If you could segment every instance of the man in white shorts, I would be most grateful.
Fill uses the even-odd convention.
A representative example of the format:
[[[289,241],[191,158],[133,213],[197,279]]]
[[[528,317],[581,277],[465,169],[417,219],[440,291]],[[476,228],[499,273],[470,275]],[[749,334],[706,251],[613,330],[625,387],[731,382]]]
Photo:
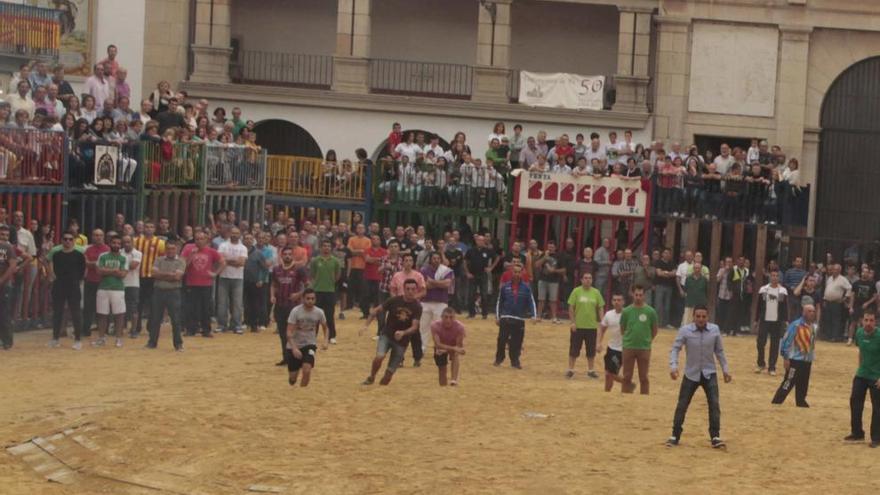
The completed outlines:
[[[125,292],[124,279],[128,273],[126,256],[120,252],[122,244],[122,240],[117,234],[110,239],[110,251],[100,255],[96,264],[98,275],[102,277],[98,287],[96,299],[96,308],[99,338],[93,342],[93,346],[104,346],[105,338],[109,324],[109,314],[114,316],[114,327],[116,334],[116,347],[122,347],[126,309],[124,296]]]
[[[620,319],[624,303],[624,298],[622,294],[612,294],[612,309],[606,312],[601,321],[598,340],[599,344],[599,353],[602,349],[602,342],[607,332],[608,338],[608,347],[605,353],[604,359],[605,373],[605,392],[611,392],[614,382],[622,382],[619,372],[622,364],[622,338],[620,330]]]

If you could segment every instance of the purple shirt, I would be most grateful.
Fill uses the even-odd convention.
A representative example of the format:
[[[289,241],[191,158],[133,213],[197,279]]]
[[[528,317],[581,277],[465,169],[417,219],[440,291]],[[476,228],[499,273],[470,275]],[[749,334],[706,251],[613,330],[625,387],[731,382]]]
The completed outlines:
[[[422,302],[427,302],[448,303],[449,297],[449,288],[430,288],[426,290],[426,294],[422,300]],[[435,280],[435,269],[429,265],[425,265],[420,271],[426,282],[429,280]],[[453,279],[453,272],[450,270],[448,274],[442,279],[444,280]]]

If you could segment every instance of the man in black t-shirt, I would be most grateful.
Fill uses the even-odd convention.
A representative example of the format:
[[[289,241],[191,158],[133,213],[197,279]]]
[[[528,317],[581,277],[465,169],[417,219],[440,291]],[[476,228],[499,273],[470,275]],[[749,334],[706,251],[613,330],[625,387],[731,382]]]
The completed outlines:
[[[670,323],[671,302],[673,293],[676,288],[676,273],[677,267],[672,259],[672,253],[670,249],[664,249],[661,255],[661,259],[655,262],[654,297],[653,304],[649,302],[655,309],[658,315],[659,325],[660,328],[667,327]]]
[[[9,316],[11,312],[10,306],[12,299],[14,281],[14,277],[18,263],[18,258],[15,245],[9,242],[9,235],[11,228],[4,224],[0,226],[0,339],[4,350],[10,349],[13,345],[13,337],[10,327],[11,318]]]
[[[474,247],[468,250],[465,255],[464,274],[467,279],[466,302],[468,313],[468,318],[474,318],[476,313],[475,302],[476,292],[479,290],[482,318],[487,319],[490,304],[489,293],[489,277],[494,259],[494,253],[485,244],[485,238],[478,234],[474,239],[475,243]]]
[[[447,241],[446,244],[445,257],[449,268],[453,270],[455,282],[455,287],[454,292],[450,301],[450,305],[459,313],[463,311],[466,293],[467,281],[464,276],[463,260],[464,258],[463,252],[457,247],[456,243]]]
[[[410,337],[418,332],[422,309],[416,297],[418,286],[415,280],[409,279],[404,282],[404,295],[391,297],[382,304],[371,309],[365,325],[360,334],[369,328],[370,323],[383,311],[386,316],[385,326],[378,339],[376,356],[373,360],[370,374],[363,384],[372,385],[386,355],[390,350],[391,357],[383,377],[380,381],[380,385],[388,385],[394,373],[403,361],[405,349],[409,343]]]
[[[59,347],[59,341],[62,329],[62,325],[65,303],[69,311],[74,329],[75,340],[73,348],[77,350],[81,349],[81,340],[82,323],[80,303],[81,298],[80,285],[85,275],[86,261],[83,253],[75,249],[75,234],[69,231],[62,234],[62,250],[50,254],[50,278],[55,279],[52,288],[53,318],[53,336],[49,347]]]
[[[873,280],[873,275],[868,267],[861,270],[860,279],[852,283],[852,288],[849,297],[850,301],[849,305],[850,318],[847,345],[852,345],[853,340],[856,327],[860,324],[865,311],[875,311],[876,286]]]
[[[156,114],[156,120],[159,124],[159,134],[163,134],[166,129],[173,128],[181,128],[185,126],[186,122],[183,115],[178,112],[177,109],[179,101],[176,97],[172,97],[169,101],[168,110]]]

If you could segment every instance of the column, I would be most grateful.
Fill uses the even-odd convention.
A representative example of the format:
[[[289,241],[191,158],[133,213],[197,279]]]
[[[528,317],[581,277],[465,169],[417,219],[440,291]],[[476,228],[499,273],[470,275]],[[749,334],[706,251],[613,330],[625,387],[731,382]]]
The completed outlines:
[[[371,0],[338,0],[337,29],[337,43],[334,61],[333,90],[348,93],[369,93],[369,63],[371,32]]]
[[[649,70],[650,42],[652,23],[652,10],[629,7],[619,7],[620,12],[619,23],[618,69],[614,79],[616,94],[616,101],[614,105],[614,110],[619,111],[648,113],[647,101],[650,78]]]
[[[511,0],[491,0],[476,4],[479,10],[476,66],[474,70],[474,79],[473,100],[487,102],[504,103],[509,102],[507,92],[508,80],[510,73],[509,66],[511,34]]]
[[[803,148],[807,84],[807,74],[809,43],[812,27],[780,26],[781,39],[779,57],[779,72],[776,95],[776,123],[777,127],[776,140],[788,157],[801,157]],[[801,175],[810,175],[803,171]]]
[[[196,0],[196,6],[194,42],[191,47],[193,54],[193,72],[190,77],[191,81],[197,82],[230,83],[229,68],[232,51],[230,47],[231,31],[230,20],[231,0]]]
[[[654,139],[680,141],[687,141],[684,137],[684,124],[688,107],[688,85],[690,54],[690,29],[691,19],[662,16],[656,18],[658,25],[658,29],[654,111]]]

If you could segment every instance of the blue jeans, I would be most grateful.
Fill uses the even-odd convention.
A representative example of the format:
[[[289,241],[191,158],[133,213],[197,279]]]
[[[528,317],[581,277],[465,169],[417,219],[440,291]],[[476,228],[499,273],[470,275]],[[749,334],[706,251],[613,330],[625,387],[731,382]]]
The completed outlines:
[[[662,285],[656,285],[654,288],[654,308],[658,314],[659,326],[664,327],[668,325],[670,321],[670,317],[671,301],[673,288]]]
[[[391,356],[386,369],[386,373],[393,374],[403,361],[405,352],[405,347],[384,333],[379,336],[377,343],[377,349],[376,356],[384,358],[384,357],[390,350]]]
[[[720,436],[720,411],[719,394],[717,378],[717,374],[713,374],[707,378],[701,374],[700,381],[692,381],[683,375],[680,389],[677,406],[675,411],[673,429],[672,433],[674,437],[679,438],[683,429],[683,425],[687,411],[693,396],[697,389],[702,387],[705,392],[708,404],[709,424],[709,434],[711,439]]]
[[[242,330],[243,302],[243,279],[221,278],[218,279],[217,288],[217,320],[220,331],[231,330]],[[233,321],[229,322],[230,311],[232,320]]]

